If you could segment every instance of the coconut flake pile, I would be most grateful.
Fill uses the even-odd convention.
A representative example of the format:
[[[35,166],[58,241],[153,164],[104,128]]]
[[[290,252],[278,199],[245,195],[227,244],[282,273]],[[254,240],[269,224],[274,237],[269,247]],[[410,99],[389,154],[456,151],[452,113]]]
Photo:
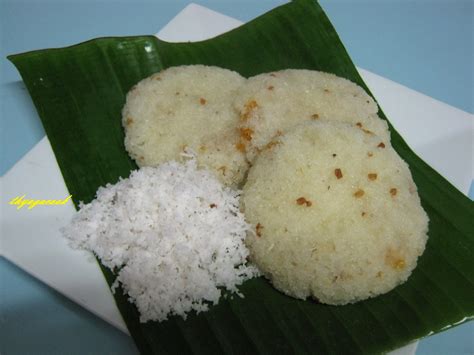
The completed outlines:
[[[170,315],[179,315],[186,319],[186,313],[194,310],[198,312],[207,310],[209,304],[217,304],[223,289],[238,293],[237,286],[258,274],[257,269],[245,261],[248,255],[244,240],[249,227],[239,209],[239,191],[224,187],[211,172],[197,169],[194,158],[185,163],[169,162],[154,168],[148,167],[132,172],[129,178],[121,180],[117,184],[99,188],[96,199],[89,204],[83,205],[63,233],[73,248],[91,251],[99,257],[103,264],[111,269],[119,270],[113,289],[120,284],[139,311],[141,323],[151,320],[163,321]]]

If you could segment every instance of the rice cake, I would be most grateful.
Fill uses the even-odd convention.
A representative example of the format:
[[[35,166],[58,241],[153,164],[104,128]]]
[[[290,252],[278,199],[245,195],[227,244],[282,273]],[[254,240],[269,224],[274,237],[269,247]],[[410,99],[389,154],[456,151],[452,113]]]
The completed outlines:
[[[244,153],[236,147],[239,137],[237,129],[238,115],[232,108],[232,101],[237,89],[244,83],[245,79],[235,72],[222,68],[199,65],[191,65],[170,68],[146,78],[133,87],[127,95],[127,100],[122,112],[122,122],[125,129],[125,146],[130,155],[137,163],[139,167],[148,166],[156,166],[164,162],[174,160],[183,160],[183,151],[195,152],[199,166],[208,168],[216,173],[219,179],[228,186],[235,186],[241,182],[248,167]]]
[[[276,288],[289,295],[302,299],[312,296],[323,303],[338,305],[350,303],[385,293],[407,280],[424,250],[427,239],[428,218],[421,206],[417,190],[407,165],[392,148],[375,135],[368,135],[350,124],[331,122],[306,122],[295,127],[286,134],[275,139],[269,147],[259,154],[250,170],[243,192],[241,203],[247,219],[254,226],[254,233],[249,234],[246,240],[253,261]]]
[[[329,73],[307,70],[288,69],[276,72],[261,74],[248,79],[245,85],[239,89],[234,105],[240,116],[241,146],[247,153],[248,158],[251,162],[258,153],[272,138],[285,132],[294,125],[304,121],[331,120],[347,122],[356,125],[367,134],[375,133],[382,138],[385,143],[390,143],[390,138],[387,123],[377,116],[378,108],[373,99],[359,86],[348,80]]]

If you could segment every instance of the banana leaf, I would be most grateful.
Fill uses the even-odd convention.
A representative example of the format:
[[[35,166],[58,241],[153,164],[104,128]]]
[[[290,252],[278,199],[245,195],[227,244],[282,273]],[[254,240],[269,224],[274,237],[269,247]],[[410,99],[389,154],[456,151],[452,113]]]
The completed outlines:
[[[262,277],[243,283],[241,290],[245,298],[227,296],[205,313],[190,315],[187,320],[175,317],[163,322],[140,323],[137,310],[119,289],[114,295],[118,307],[140,351],[145,354],[178,353],[232,353],[236,354],[265,353],[374,353],[385,352],[472,319],[474,312],[474,234],[474,204],[418,157],[391,126],[392,143],[397,152],[408,162],[420,194],[423,206],[430,218],[428,245],[418,266],[407,282],[384,295],[352,305],[330,306],[290,298],[278,292]],[[91,202],[98,187],[128,176],[131,170],[137,168],[124,149],[121,111],[127,91],[140,80],[167,67],[186,64],[214,65],[235,70],[245,76],[287,68],[304,68],[331,72],[357,83],[368,91],[333,27],[320,6],[312,0],[298,0],[277,8],[234,30],[212,39],[194,43],[167,43],[152,36],[100,38],[69,47],[36,51],[9,56],[24,80],[48,135],[65,181],[76,205],[81,201]],[[109,284],[115,279],[112,271],[100,266]]]

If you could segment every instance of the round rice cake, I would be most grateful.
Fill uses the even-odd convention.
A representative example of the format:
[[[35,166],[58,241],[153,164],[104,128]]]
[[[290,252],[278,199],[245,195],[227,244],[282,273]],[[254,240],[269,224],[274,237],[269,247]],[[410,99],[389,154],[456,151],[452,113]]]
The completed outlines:
[[[367,134],[375,133],[382,138],[385,143],[390,143],[390,138],[387,123],[377,116],[378,108],[376,103],[361,87],[350,81],[332,74],[317,71],[289,69],[276,72],[262,74],[249,78],[244,86],[239,89],[234,105],[240,116],[241,145],[245,148],[248,158],[251,162],[258,153],[272,138],[285,132],[294,125],[305,121],[330,120],[342,121],[356,125]]]
[[[235,186],[241,182],[248,167],[245,155],[237,146],[239,138],[237,127],[238,115],[232,107],[232,102],[237,90],[246,80],[237,73],[223,68],[198,65],[170,67],[139,82],[127,95],[126,103],[122,111],[122,122],[125,129],[125,145],[126,149],[139,166],[156,166],[169,160],[183,160],[183,151],[188,150],[195,152],[199,166],[208,168],[216,173],[219,179],[228,186]]]
[[[310,296],[324,303],[337,305],[351,303],[388,292],[399,284],[407,280],[424,250],[427,239],[428,218],[421,206],[419,197],[408,166],[389,145],[384,144],[379,137],[367,134],[349,124],[329,122],[308,122],[296,126],[286,134],[278,138],[256,158],[244,186],[241,204],[247,219],[255,228],[255,233],[249,234],[246,240],[253,261],[276,288],[293,297],[304,299]]]

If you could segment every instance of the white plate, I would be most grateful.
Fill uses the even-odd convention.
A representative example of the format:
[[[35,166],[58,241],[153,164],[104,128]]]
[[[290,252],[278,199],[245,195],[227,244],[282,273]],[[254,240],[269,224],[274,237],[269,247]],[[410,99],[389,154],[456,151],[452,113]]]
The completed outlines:
[[[75,211],[72,202],[65,206],[37,207],[31,210],[17,210],[7,202],[15,196],[26,194],[33,198],[61,199],[69,195],[47,137],[45,137],[1,179],[0,219],[2,228],[1,254],[29,273],[123,331],[128,332],[107,285],[95,260],[88,253],[71,250],[59,232],[59,228],[67,223]],[[461,191],[467,194],[472,175],[473,115],[469,114],[364,70],[358,69],[395,127],[417,153]],[[170,41],[194,41],[209,38],[239,26],[241,22],[192,3],[183,10],[158,33],[159,38]],[[397,351],[398,354],[413,354],[416,348],[416,342]]]

